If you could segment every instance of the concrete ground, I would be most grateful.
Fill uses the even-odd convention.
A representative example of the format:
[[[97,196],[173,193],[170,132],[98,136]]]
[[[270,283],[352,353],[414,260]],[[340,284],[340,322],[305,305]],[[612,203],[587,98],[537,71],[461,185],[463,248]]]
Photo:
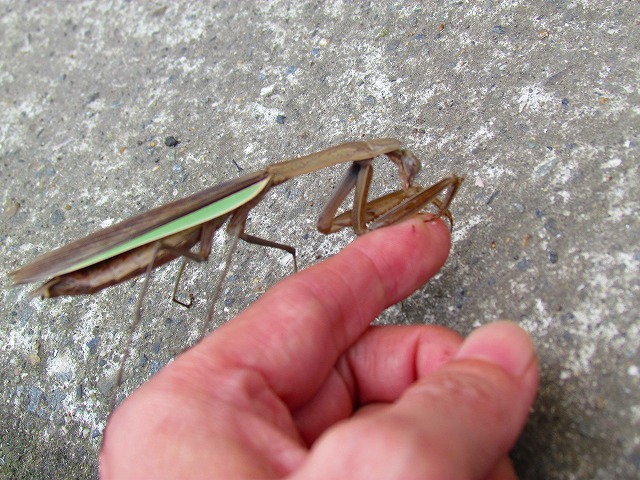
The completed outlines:
[[[396,137],[423,159],[422,184],[454,172],[467,177],[452,210],[456,223],[453,251],[441,274],[399,307],[391,307],[379,320],[384,323],[428,323],[448,326],[464,334],[496,318],[512,318],[533,335],[542,368],[541,388],[530,421],[512,456],[522,479],[636,479],[640,470],[639,239],[640,5],[636,0],[595,0],[363,2],[104,2],[0,2],[0,272],[13,270],[46,251],[135,214],[274,162],[361,138]],[[97,457],[113,378],[141,281],[130,281],[93,296],[44,301],[27,299],[30,287],[12,288],[3,273],[0,294],[0,478],[91,478],[97,476]],[[197,295],[191,311],[172,305],[167,298],[177,266],[165,267],[155,275],[142,328],[135,337],[123,392],[130,392],[193,341],[221,258],[218,254],[208,265],[189,267],[185,287]],[[314,231],[315,219],[344,169],[337,168],[300,178],[273,190],[251,217],[250,231],[297,246],[302,268],[336,252],[354,237],[349,233],[326,237]],[[242,245],[218,309],[218,321],[227,321],[292,268],[283,254]],[[397,189],[394,170],[382,166],[376,179],[380,188]],[[170,148],[163,143],[170,134],[181,142]]]

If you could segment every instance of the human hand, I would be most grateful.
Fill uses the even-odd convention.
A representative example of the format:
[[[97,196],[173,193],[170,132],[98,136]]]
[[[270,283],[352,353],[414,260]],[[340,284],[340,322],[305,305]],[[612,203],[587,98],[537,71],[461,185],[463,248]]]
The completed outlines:
[[[104,434],[100,465],[102,478],[178,478],[401,479],[515,479],[507,454],[524,426],[538,383],[537,361],[530,338],[513,323],[499,322],[482,327],[463,340],[451,330],[436,326],[370,326],[371,321],[385,308],[402,300],[436,274],[447,258],[450,245],[449,231],[441,221],[426,222],[420,217],[364,235],[335,256],[282,281],[241,314],[186,351],[133,394],[111,416]]]

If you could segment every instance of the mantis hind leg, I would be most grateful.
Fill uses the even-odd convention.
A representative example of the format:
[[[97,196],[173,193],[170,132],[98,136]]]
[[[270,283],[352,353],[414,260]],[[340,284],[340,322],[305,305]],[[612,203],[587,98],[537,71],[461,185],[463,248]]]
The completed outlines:
[[[248,243],[279,249],[290,253],[293,257],[294,267],[294,271],[297,271],[296,251],[294,247],[258,237],[245,232],[246,221],[250,210],[262,199],[264,193],[242,206],[233,213],[227,229],[229,237],[231,241],[223,268],[220,274],[208,307],[206,316],[200,331],[200,338],[203,338],[208,331],[212,321],[215,307],[222,290],[222,285],[229,271],[233,254],[240,239]]]
[[[113,412],[115,406],[117,394],[123,382],[124,367],[130,354],[132,338],[142,318],[142,304],[149,287],[150,281],[154,268],[155,261],[162,246],[158,241],[153,250],[152,260],[148,265],[145,274],[145,278],[137,300],[132,322],[129,329],[126,342],[117,373],[116,381],[109,405],[109,413]]]
[[[139,293],[124,349],[117,373],[116,382],[109,406],[109,412],[113,411],[115,406],[117,393],[123,382],[125,362],[129,359],[133,335],[141,322],[143,301],[148,291],[152,275],[161,252],[167,252],[175,258],[181,257],[199,262],[206,261],[210,253],[213,235],[226,219],[224,217],[202,225],[199,238],[200,246],[197,252],[192,252],[187,248],[171,245],[158,241],[153,244],[150,257],[144,275],[144,281]],[[174,301],[187,307],[191,304],[193,296],[189,294],[189,305],[176,299],[178,284],[183,272],[186,260],[183,260],[175,283],[172,297]],[[184,234],[180,232],[179,237]]]
[[[244,212],[241,212],[239,217],[232,219],[229,230],[229,235],[231,243],[223,269],[219,277],[213,294],[211,298],[208,310],[200,332],[200,338],[204,337],[208,331],[213,317],[215,305],[222,291],[222,285],[227,275],[230,268],[232,256],[236,249],[239,238],[248,243],[280,249],[289,253],[293,256],[294,266],[294,271],[297,271],[296,251],[294,247],[258,237],[248,234],[244,231],[246,219]]]

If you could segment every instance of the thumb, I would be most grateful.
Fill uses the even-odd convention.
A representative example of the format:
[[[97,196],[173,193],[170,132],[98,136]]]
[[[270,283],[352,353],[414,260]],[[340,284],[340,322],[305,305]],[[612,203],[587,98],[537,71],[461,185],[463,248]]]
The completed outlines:
[[[413,384],[399,400],[387,407],[337,425],[317,441],[300,473],[306,478],[315,478],[320,471],[323,478],[418,478],[437,479],[454,478],[481,479],[493,473],[517,439],[526,421],[538,384],[538,365],[531,340],[525,332],[511,322],[497,322],[478,329],[467,338],[453,360]]]
[[[417,395],[417,401],[427,403],[429,410],[428,417],[425,421],[432,440],[440,443],[440,457],[448,460],[438,465],[434,478],[485,478],[506,455],[513,446],[524,427],[538,387],[538,365],[533,344],[528,334],[514,323],[502,321],[483,326],[474,332],[465,340],[454,360],[415,386],[416,392],[407,391],[408,395]]]

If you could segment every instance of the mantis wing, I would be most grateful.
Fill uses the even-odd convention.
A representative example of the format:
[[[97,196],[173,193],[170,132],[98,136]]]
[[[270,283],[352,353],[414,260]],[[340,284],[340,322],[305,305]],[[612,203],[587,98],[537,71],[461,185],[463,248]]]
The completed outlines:
[[[259,171],[240,178],[223,183],[206,190],[135,216],[40,256],[33,262],[9,274],[15,284],[28,283],[43,280],[87,266],[164,237],[223,215],[254,198],[268,185],[269,177],[266,172]]]

